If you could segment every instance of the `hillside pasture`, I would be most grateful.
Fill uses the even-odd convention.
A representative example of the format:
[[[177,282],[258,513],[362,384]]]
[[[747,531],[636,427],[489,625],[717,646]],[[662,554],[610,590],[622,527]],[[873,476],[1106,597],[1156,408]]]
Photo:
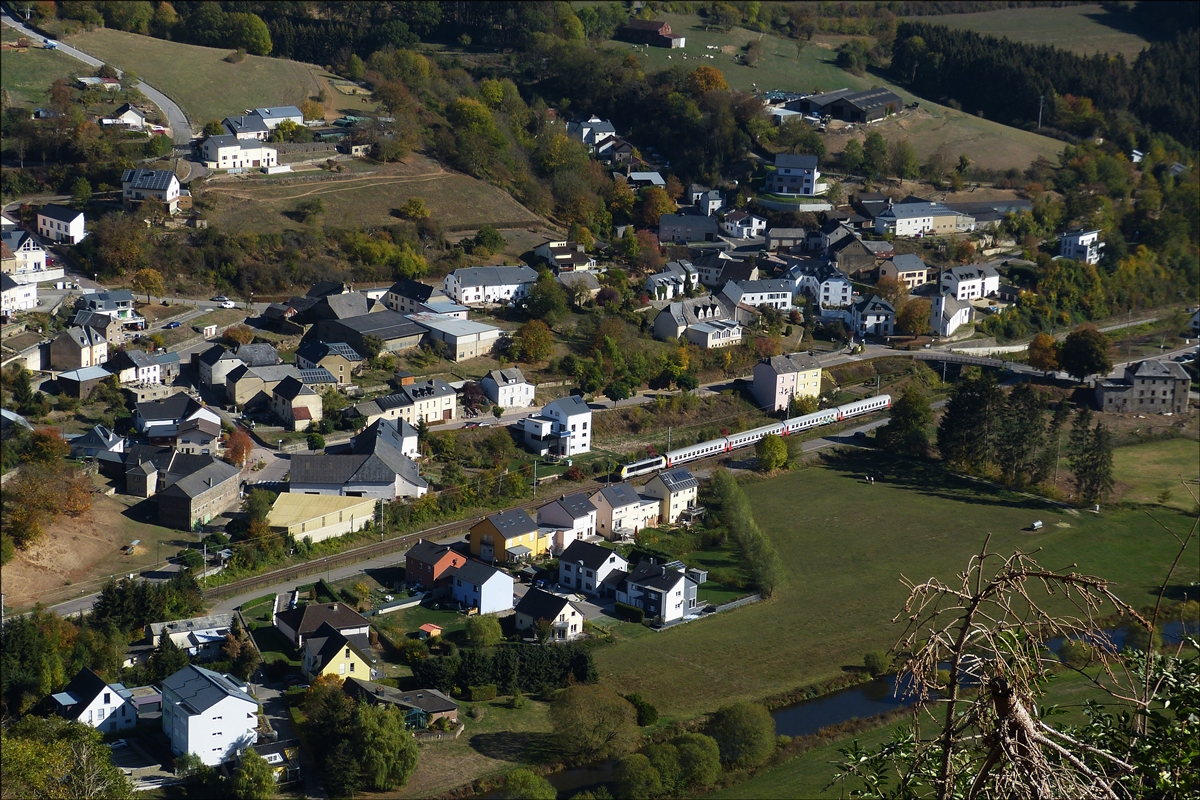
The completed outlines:
[[[1117,448],[1114,452],[1114,476],[1117,482],[1116,498],[1124,502],[1144,504],[1159,504],[1158,498],[1164,490],[1172,493],[1165,506],[1186,512],[1196,508],[1196,501],[1181,482],[1188,481],[1194,494],[1200,482],[1200,444],[1188,437]]]
[[[8,96],[7,100],[16,106],[35,107],[47,104],[50,86],[57,78],[78,75],[93,75],[94,69],[58,51],[47,50],[40,47],[29,47],[22,50],[6,48],[0,51],[0,86]],[[19,33],[5,26],[2,30],[2,40],[5,44],[18,42]]]
[[[758,700],[832,679],[861,666],[865,652],[892,647],[902,630],[889,622],[907,597],[900,576],[918,580],[933,576],[952,582],[991,533],[991,551],[1001,554],[1044,548],[1037,559],[1049,569],[1077,563],[1076,571],[1101,575],[1113,581],[1118,596],[1140,607],[1149,604],[1179,546],[1153,520],[1140,512],[1070,513],[1049,503],[950,475],[935,466],[896,461],[872,451],[831,457],[827,463],[746,485],[759,526],[773,538],[786,566],[786,584],[772,599],[649,636],[627,622],[614,627],[616,644],[596,650],[596,663],[604,682],[652,700],[664,715],[688,719],[735,700]],[[1200,578],[1196,542],[1180,563],[1175,582],[1185,585]],[[1191,524],[1187,517],[1167,510],[1159,518],[1178,532]],[[1031,534],[1025,530],[1037,518],[1045,522],[1044,534]],[[885,476],[868,485],[861,477],[868,471]]]
[[[1028,44],[1052,46],[1083,55],[1102,53],[1113,55],[1122,54],[1128,63],[1134,61],[1142,49],[1151,43],[1135,32],[1123,29],[1121,16],[1093,3],[1058,7],[1016,8],[976,13],[940,15],[914,18],[914,20],[1001,37]]]
[[[223,61],[231,50],[190,45],[104,28],[99,28],[71,36],[68,44],[123,70],[130,70],[180,105],[194,128],[198,129],[211,120],[242,114],[248,108],[283,105],[297,105],[318,92],[318,68],[284,59],[248,55],[238,64]]]
[[[704,29],[703,19],[693,14],[663,14],[675,33],[686,37],[686,48],[672,50],[611,41],[605,45],[635,53],[648,73],[676,66],[692,69],[705,64],[720,69],[731,87],[745,91],[785,90],[799,92],[817,92],[847,88],[859,91],[882,86],[896,92],[907,103],[920,102],[919,111],[906,110],[891,120],[872,125],[890,140],[898,135],[908,139],[922,160],[945,145],[956,155],[964,153],[979,167],[990,169],[1025,168],[1039,155],[1055,161],[1063,146],[1062,142],[984,119],[919,98],[878,75],[857,76],[836,66],[836,48],[851,37],[817,36],[809,43],[735,27],[730,33]],[[742,50],[753,39],[762,43],[762,55],[754,66],[745,65]],[[864,134],[831,134],[825,138],[828,151],[840,153],[851,135],[861,138]]]
[[[281,228],[300,229],[301,223],[287,216],[302,201],[319,197],[326,207],[321,222],[335,227],[393,225],[399,220],[392,214],[412,196],[425,198],[432,217],[449,230],[474,229],[488,223],[501,227],[540,225],[541,219],[501,190],[464,174],[448,172],[435,162],[415,154],[401,164],[379,165],[369,173],[349,178],[320,177],[314,180],[287,178],[264,183],[255,176],[242,179],[210,182],[205,194],[217,204],[210,215],[215,224],[226,230],[277,230]]]

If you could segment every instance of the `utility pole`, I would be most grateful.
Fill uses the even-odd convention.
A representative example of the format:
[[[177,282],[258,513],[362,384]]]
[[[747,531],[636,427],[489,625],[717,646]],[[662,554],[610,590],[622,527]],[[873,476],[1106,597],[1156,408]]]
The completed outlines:
[[[206,541],[203,545],[203,557],[202,580],[204,586],[206,587],[207,569],[207,545]]]
[[[533,484],[532,488],[533,494],[534,499],[536,499],[537,485],[538,486],[536,469],[539,461],[535,458],[533,465]]]
[[[668,426],[668,446],[667,451],[670,452],[672,448],[672,433],[671,426]]]
[[[1039,96],[1039,108],[1038,124],[1037,126],[1039,130],[1042,126],[1042,112],[1044,100],[1044,95]]]

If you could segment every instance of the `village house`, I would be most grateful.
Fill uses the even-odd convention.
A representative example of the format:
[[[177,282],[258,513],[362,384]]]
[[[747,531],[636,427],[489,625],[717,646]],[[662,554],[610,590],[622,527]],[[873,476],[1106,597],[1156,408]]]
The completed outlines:
[[[426,381],[404,385],[395,393],[357,404],[353,407],[352,414],[361,418],[367,426],[380,419],[402,420],[415,427],[423,421],[428,425],[457,419],[457,395],[454,389],[440,379],[431,379]]]
[[[188,531],[193,530],[197,523],[206,524],[238,503],[241,468],[215,460],[207,466],[181,478],[157,494],[160,525]]]
[[[424,730],[442,717],[456,724],[458,717],[458,706],[452,699],[434,689],[419,689],[404,691],[388,686],[356,678],[348,677],[343,684],[343,691],[356,702],[365,702],[372,705],[392,706],[403,710],[405,729]]]
[[[711,216],[720,210],[724,205],[724,197],[721,191],[698,184],[691,184],[685,196],[687,203],[693,207],[697,212],[707,216]]]
[[[875,217],[874,231],[878,235],[891,234],[898,237],[907,237],[929,235],[946,235],[974,230],[974,218],[953,210],[939,203],[932,202],[921,198],[911,196],[891,205]]]
[[[613,589],[616,600],[641,609],[649,619],[659,624],[675,622],[697,611],[697,581],[678,569],[648,561],[640,563],[629,572],[615,572],[610,575],[607,582]]]
[[[227,374],[224,382],[225,398],[237,408],[246,411],[258,411],[267,409],[271,406],[274,390],[282,381],[290,377],[303,381],[302,372],[292,364],[283,364],[255,367],[239,364]]]
[[[538,635],[538,623],[550,623],[549,641],[562,642],[577,639],[583,635],[584,614],[575,605],[565,598],[550,593],[538,588],[530,588],[515,607],[515,626],[517,631],[530,635]]]
[[[233,616],[224,612],[208,616],[151,623],[145,626],[146,643],[153,648],[160,648],[163,638],[169,638],[174,645],[188,654],[191,659],[202,661],[211,661],[220,659],[222,646],[232,628]]]
[[[807,293],[822,312],[831,309],[841,309],[851,305],[853,294],[853,285],[848,276],[836,268],[826,263],[810,261],[802,261],[794,264],[785,274],[786,279],[795,281],[795,291]]]
[[[685,295],[699,288],[699,273],[689,260],[679,260],[667,262],[659,273],[648,276],[644,285],[645,291],[653,298],[659,300],[671,300]]]
[[[174,429],[171,435],[157,439],[167,441],[167,445],[149,445],[127,442],[123,449],[114,451],[97,451],[96,458],[101,472],[110,478],[123,479],[125,494],[148,499],[180,479],[198,471],[215,462],[214,457],[179,452],[174,446]]]
[[[814,357],[806,353],[793,354],[763,358],[754,367],[753,393],[760,407],[774,412],[788,409],[794,397],[807,397],[816,398],[820,395],[821,367]]]
[[[488,400],[494,405],[504,409],[518,409],[530,406],[534,403],[537,388],[526,379],[520,369],[515,367],[490,370],[479,383]]]
[[[1181,364],[1172,361],[1158,360],[1144,360],[1125,367],[1123,376],[1119,378],[1107,378],[1096,382],[1096,403],[1103,412],[1181,414],[1187,411],[1191,378]]]
[[[573,542],[596,535],[596,519],[597,509],[583,492],[563,496],[540,507],[537,512],[537,522],[540,528],[553,530],[554,539],[550,548],[555,553],[560,553]]]
[[[716,217],[698,214],[662,214],[659,220],[658,238],[660,243],[712,242],[716,240],[720,232],[720,228]]]
[[[592,411],[579,396],[571,395],[553,400],[544,406],[539,414],[532,415],[521,420],[526,448],[539,455],[549,454],[561,457],[569,457],[589,452],[591,448],[591,431]]]
[[[928,283],[931,271],[920,257],[914,254],[900,254],[882,263],[877,270],[878,280],[888,276],[903,286],[907,287],[910,292],[915,289]]]
[[[108,344],[104,337],[92,329],[74,326],[66,329],[53,339],[50,348],[51,366],[57,370],[74,370],[87,367],[99,366],[108,359]]]
[[[698,481],[687,468],[681,467],[662,471],[642,487],[641,494],[646,497],[656,498],[660,501],[659,520],[665,524],[676,524],[684,514],[693,512],[697,507]]]
[[[952,292],[946,288],[933,297],[931,305],[930,320],[931,331],[937,336],[949,336],[962,326],[970,323],[972,315],[972,307],[968,302],[958,300]]]
[[[146,384],[161,384],[161,365],[149,354],[141,350],[120,350],[105,362],[105,369],[117,376],[120,383],[125,384],[137,383]]]
[[[58,280],[63,278],[64,270],[60,267],[50,268],[46,253],[35,236],[26,231],[14,228],[6,228],[0,232],[0,247],[3,253],[0,270],[18,283],[27,284]]]
[[[855,236],[850,236],[842,239],[830,247],[827,254],[832,264],[845,274],[852,276],[862,276],[874,270],[876,261],[875,255],[866,245],[863,241]]]
[[[41,207],[37,213],[37,230],[39,235],[56,243],[77,244],[87,236],[85,228],[85,218],[83,212],[56,204],[48,204]]]
[[[597,532],[606,539],[613,540],[631,539],[639,530],[656,525],[659,520],[661,505],[659,498],[643,498],[630,483],[625,482],[604,487],[590,496],[590,500],[597,510]]]
[[[722,250],[714,250],[690,260],[698,274],[700,284],[712,288],[719,289],[730,281],[759,280],[759,271],[753,260],[738,258]]]
[[[556,279],[566,290],[568,298],[577,305],[581,306],[589,300],[594,300],[602,288],[594,273],[584,271],[582,272],[567,272],[557,275]]]
[[[767,219],[742,210],[737,210],[727,214],[721,224],[721,229],[729,236],[739,239],[748,239],[760,236],[766,231]]]
[[[347,636],[334,628],[328,623],[323,623],[311,636],[307,637],[302,651],[301,666],[302,674],[310,681],[327,676],[336,676],[342,680],[353,677],[373,677],[370,665],[372,659],[369,640],[366,634],[359,633]]]
[[[428,484],[420,475],[417,467],[408,454],[416,454],[416,432],[401,421],[380,419],[374,422],[351,440],[351,452],[319,455],[297,454],[292,457],[289,492],[295,493],[377,498],[391,501],[401,497],[422,497],[428,492]]]
[[[304,116],[300,109],[293,105],[274,107],[261,107],[253,109],[252,114],[262,119],[264,124],[270,131],[286,121],[301,127],[304,123]]]
[[[470,306],[494,304],[510,304],[524,298],[538,279],[538,273],[528,266],[505,266],[501,267],[471,267],[458,269],[446,276],[441,290],[459,304]]]
[[[765,280],[732,282],[726,283],[721,293],[735,306],[742,305],[754,308],[765,306],[788,312],[793,308],[792,301],[794,282],[783,279],[767,279]]]
[[[1102,232],[1098,230],[1089,230],[1078,229],[1065,232],[1060,236],[1060,257],[1070,259],[1093,265],[1099,263],[1101,252],[1105,245],[1099,238]]]
[[[608,164],[627,165],[632,163],[636,147],[630,143],[618,137],[605,139],[597,148],[595,156]]]
[[[69,324],[73,326],[88,327],[98,332],[109,342],[109,351],[114,351],[126,342],[125,328],[123,322],[115,316],[98,311],[86,310],[75,310]]]
[[[201,160],[208,169],[231,169],[262,168],[278,166],[278,150],[255,137],[245,138],[230,134],[207,137],[199,147]]]
[[[105,735],[134,727],[138,721],[135,706],[129,700],[130,692],[122,683],[108,684],[91,669],[85,665],[72,679],[62,691],[51,695],[55,712],[65,719],[93,727]]]
[[[624,571],[628,569],[628,562],[613,549],[585,541],[574,541],[559,555],[559,573],[558,582],[564,587],[593,597],[600,596],[604,589],[604,582],[613,571]]]
[[[0,314],[9,317],[21,312],[33,310],[38,304],[38,288],[36,283],[20,283],[8,273],[2,273],[0,277]]]
[[[441,289],[409,279],[398,281],[385,292],[383,300],[385,307],[405,315],[419,313],[434,313],[465,320],[469,316],[467,307],[459,305],[449,298]]]
[[[821,183],[817,157],[813,155],[796,155],[778,152],[775,157],[775,169],[768,173],[764,187],[765,192],[783,195],[815,196],[823,194],[827,191],[827,184]]]
[[[179,181],[174,172],[170,170],[155,170],[142,168],[124,170],[121,177],[123,206],[128,210],[152,198],[162,203],[171,215],[177,212],[181,190]]]
[[[405,553],[405,581],[409,588],[422,588],[429,590],[448,584],[459,566],[465,563],[465,558],[453,548],[422,539]]]
[[[487,516],[470,528],[470,553],[485,562],[505,564],[517,561],[540,557],[548,553],[550,544],[549,532],[540,531],[537,524],[524,509],[514,509]]]
[[[322,419],[322,397],[314,390],[295,377],[287,377],[278,383],[272,391],[271,410],[285,425],[293,430],[304,430]]]
[[[851,307],[851,331],[859,336],[891,336],[894,332],[895,312],[893,306],[885,300],[877,296],[863,297]]]
[[[477,609],[479,614],[502,613],[512,609],[514,581],[509,574],[479,561],[469,560],[454,574],[451,586],[451,597],[465,609]]]
[[[952,293],[957,300],[971,300],[992,296],[998,292],[1000,284],[999,273],[990,265],[973,264],[949,268],[942,273],[941,288]]]
[[[363,357],[347,344],[338,342],[329,343],[310,340],[302,343],[295,353],[297,366],[303,370],[324,368],[334,377],[338,386],[350,384],[354,375],[360,371],[364,361]]]
[[[428,313],[409,314],[409,318],[425,329],[427,341],[442,351],[448,360],[458,362],[491,355],[500,338],[501,330],[496,327],[475,321]]]
[[[152,438],[159,436],[174,436],[177,428],[181,423],[194,419],[203,418],[220,425],[221,419],[217,414],[184,393],[179,393],[165,399],[137,403],[134,414],[135,430]]]
[[[390,309],[376,312],[334,319],[319,319],[314,326],[315,334],[311,330],[308,338],[328,342],[344,342],[357,352],[367,355],[366,337],[375,337],[383,341],[383,352],[393,353],[417,347],[426,335],[426,330],[406,316]]]
[[[686,298],[671,303],[656,315],[653,327],[654,338],[664,341],[674,341],[684,336],[703,347],[722,347],[739,343],[741,339],[741,327],[736,318],[733,301],[725,295],[709,295],[701,297]],[[714,331],[702,330],[700,326],[707,326]]]
[[[686,41],[685,37],[675,35],[672,31],[670,24],[660,20],[645,20],[630,18],[627,22],[618,27],[616,34],[618,40],[634,43],[674,49],[679,49],[685,47]]]
[[[131,130],[143,130],[146,126],[146,115],[137,108],[129,103],[125,103],[112,112],[111,116],[103,118],[101,122],[106,125],[119,125]]]
[[[251,140],[266,141],[270,133],[270,129],[262,117],[255,114],[246,114],[223,119],[222,124],[229,134],[241,140]]]
[[[204,765],[213,766],[232,760],[244,749],[257,742],[258,702],[250,695],[248,685],[230,674],[221,674],[190,664],[162,681],[162,729],[170,740],[172,752],[177,756],[196,754]]]
[[[534,254],[556,273],[594,269],[596,265],[596,259],[587,253],[584,245],[575,242],[565,241],[547,241],[534,248]]]
[[[175,446],[178,452],[203,455],[218,455],[221,450],[221,426],[207,419],[193,419],[179,425],[175,437]]]
[[[277,612],[274,617],[274,625],[284,637],[299,649],[303,647],[307,640],[326,624],[347,637],[358,635],[369,635],[369,621],[342,601],[322,604],[311,603]]]
[[[75,301],[75,309],[111,316],[127,328],[140,329],[144,328],[146,320],[137,313],[135,306],[135,299],[129,290],[118,290],[86,294]]]
[[[616,138],[616,130],[612,123],[592,115],[588,120],[568,122],[566,129],[567,135],[586,146],[590,154],[595,155],[600,147],[607,141]]]
[[[125,440],[103,425],[98,424],[85,433],[69,440],[71,458],[91,458],[102,452],[120,453],[124,451]]]

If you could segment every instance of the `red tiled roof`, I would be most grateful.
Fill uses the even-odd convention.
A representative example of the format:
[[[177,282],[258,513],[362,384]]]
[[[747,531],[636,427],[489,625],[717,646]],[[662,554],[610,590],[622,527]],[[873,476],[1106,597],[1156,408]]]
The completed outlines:
[[[295,420],[312,420],[311,410],[307,407],[302,406],[293,409],[292,415]]]

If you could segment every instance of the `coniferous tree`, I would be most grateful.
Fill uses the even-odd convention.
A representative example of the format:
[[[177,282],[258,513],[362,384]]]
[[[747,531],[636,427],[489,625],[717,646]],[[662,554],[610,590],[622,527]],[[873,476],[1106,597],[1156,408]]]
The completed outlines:
[[[1028,382],[1022,382],[1009,393],[995,441],[996,462],[1005,480],[1012,484],[1024,484],[1030,480],[1034,471],[1034,464],[1041,450],[1045,437],[1045,398]]]
[[[892,407],[889,423],[878,430],[877,439],[882,447],[889,452],[912,457],[924,458],[928,455],[930,443],[928,430],[933,420],[933,413],[927,397],[920,387],[908,386],[901,397]]]
[[[991,441],[1000,423],[1000,411],[1003,407],[1003,396],[994,378],[989,375],[962,379],[957,386],[939,426],[937,437],[937,444],[943,459],[953,467],[977,470],[984,468],[991,459]]]
[[[1113,475],[1113,455],[1112,434],[1103,423],[1097,423],[1093,429],[1083,429],[1079,437],[1081,449],[1077,451],[1072,461],[1076,491],[1080,498],[1086,504],[1098,503],[1107,498],[1115,483]]]
[[[1061,440],[1062,432],[1070,416],[1070,405],[1064,400],[1059,403],[1046,429],[1045,444],[1038,458],[1034,471],[1033,483],[1038,484],[1044,483],[1053,477],[1055,484],[1057,483],[1057,471],[1061,450]]]

